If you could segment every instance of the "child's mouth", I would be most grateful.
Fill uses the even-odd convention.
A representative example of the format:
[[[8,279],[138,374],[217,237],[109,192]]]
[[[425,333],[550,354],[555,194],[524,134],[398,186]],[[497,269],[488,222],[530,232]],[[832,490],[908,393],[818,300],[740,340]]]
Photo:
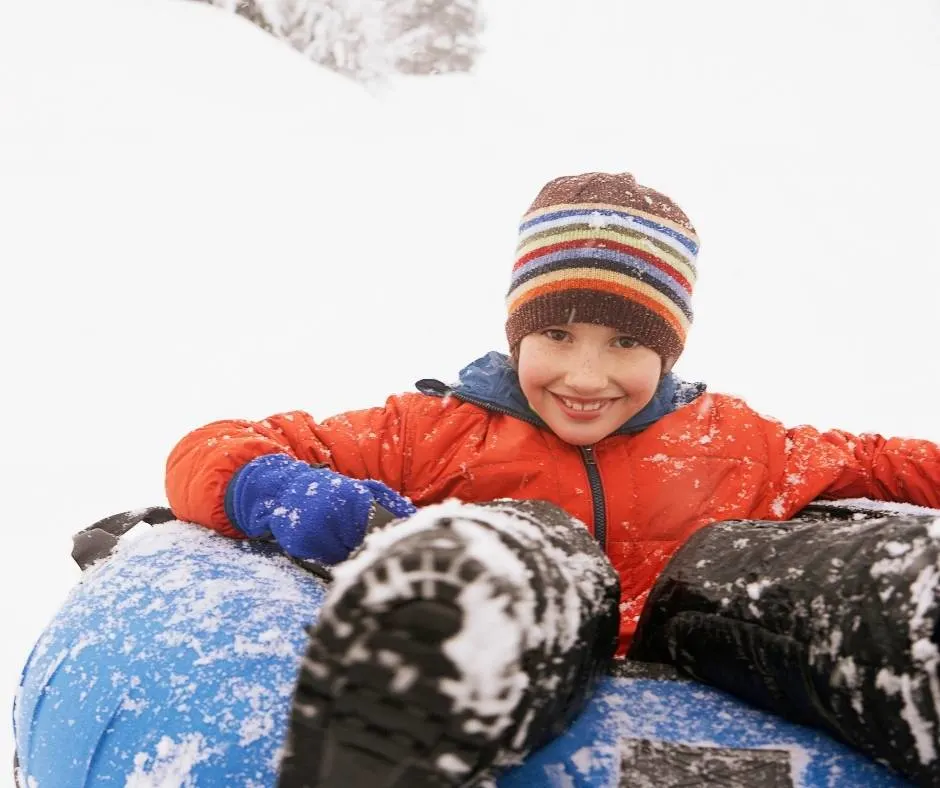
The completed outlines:
[[[585,421],[592,420],[599,417],[609,406],[612,401],[611,399],[585,400],[576,400],[563,397],[553,393],[552,395],[555,399],[563,413],[570,418],[576,420]]]

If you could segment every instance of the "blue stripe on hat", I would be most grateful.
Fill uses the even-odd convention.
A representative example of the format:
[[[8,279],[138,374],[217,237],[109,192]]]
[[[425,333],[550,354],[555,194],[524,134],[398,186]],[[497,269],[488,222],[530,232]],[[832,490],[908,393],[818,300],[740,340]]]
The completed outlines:
[[[691,318],[690,307],[691,292],[670,275],[643,259],[614,250],[597,247],[579,248],[562,250],[540,256],[522,266],[514,272],[509,292],[515,288],[523,276],[539,268],[553,263],[583,259],[594,259],[616,263],[624,268],[624,275],[629,276],[633,273],[641,273],[654,279],[667,288],[672,299]]]
[[[579,218],[586,222],[590,223],[595,215],[620,217],[642,226],[659,232],[679,242],[694,257],[698,252],[698,244],[686,235],[670,227],[631,213],[601,207],[589,209],[582,208],[564,209],[554,211],[523,221],[520,225],[520,233],[538,224],[564,218]]]

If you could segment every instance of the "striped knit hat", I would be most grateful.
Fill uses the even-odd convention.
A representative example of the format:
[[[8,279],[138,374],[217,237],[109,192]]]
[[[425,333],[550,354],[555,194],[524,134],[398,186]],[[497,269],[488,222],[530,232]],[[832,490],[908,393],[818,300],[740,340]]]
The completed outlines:
[[[543,188],[521,221],[520,236],[510,289],[507,295],[508,319],[505,327],[513,356],[524,336],[548,326],[577,322],[599,324],[617,328],[659,353],[670,366],[682,351],[692,319],[691,293],[696,277],[697,236],[687,216],[667,196],[638,184],[631,174],[590,173],[554,179]]]

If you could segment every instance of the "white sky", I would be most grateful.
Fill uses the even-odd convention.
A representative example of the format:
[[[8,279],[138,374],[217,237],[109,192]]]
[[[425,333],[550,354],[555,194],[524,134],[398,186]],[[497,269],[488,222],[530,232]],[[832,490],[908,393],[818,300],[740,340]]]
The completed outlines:
[[[70,533],[109,513],[162,501],[163,461],[185,431],[219,417],[259,418],[282,409],[305,408],[317,416],[378,403],[423,376],[451,377],[463,363],[503,343],[503,305],[518,218],[545,179],[587,169],[632,170],[640,180],[674,196],[692,218],[702,238],[696,324],[677,373],[746,397],[754,406],[787,422],[940,439],[935,343],[940,268],[940,118],[940,2],[843,0],[768,3],[688,0],[489,0],[488,51],[476,75],[396,83],[373,95],[321,70],[240,20],[175,0],[7,3],[0,32],[0,407],[6,441],[0,460],[7,560],[0,577],[3,642],[0,683],[11,691],[30,646],[77,576],[68,559]],[[9,761],[9,714],[0,714],[0,768]]]

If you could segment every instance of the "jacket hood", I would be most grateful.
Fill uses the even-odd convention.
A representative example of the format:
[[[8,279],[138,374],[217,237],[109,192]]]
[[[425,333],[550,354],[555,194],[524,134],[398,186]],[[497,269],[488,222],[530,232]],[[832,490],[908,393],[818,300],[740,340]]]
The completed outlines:
[[[417,382],[416,387],[423,393],[436,396],[452,396],[494,411],[507,413],[544,429],[550,429],[530,407],[522,391],[517,374],[507,355],[492,351],[461,369],[457,383],[449,385],[433,379],[425,379]],[[675,410],[693,401],[706,390],[705,383],[688,383],[669,373],[662,380],[651,402],[618,429],[614,434],[627,434],[641,431]]]

